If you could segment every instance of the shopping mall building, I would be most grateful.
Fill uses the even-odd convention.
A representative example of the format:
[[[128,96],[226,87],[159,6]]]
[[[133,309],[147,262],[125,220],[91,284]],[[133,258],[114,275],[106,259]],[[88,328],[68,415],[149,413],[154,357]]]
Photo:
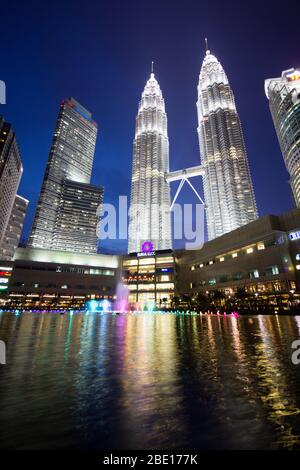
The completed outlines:
[[[296,209],[280,216],[265,216],[249,224],[206,243],[201,250],[193,251],[176,251],[176,288],[179,293],[193,295],[199,292],[206,293],[216,290],[220,290],[229,295],[233,295],[241,287],[248,293],[259,294],[294,293],[300,289],[300,209]]]
[[[170,250],[143,252],[123,256],[94,254],[82,254],[30,248],[18,248],[13,261],[0,261],[0,308],[50,309],[55,308],[83,308],[86,301],[92,299],[102,299],[115,300],[117,285],[121,282],[127,286],[129,293],[129,303],[132,308],[153,309],[155,304],[158,307],[172,307],[172,297],[188,296],[193,297],[198,293],[208,294],[214,291],[220,291],[231,297],[241,288],[247,293],[268,299],[279,296],[288,301],[291,295],[296,298],[300,290],[300,208],[278,216],[265,216],[249,224],[208,242],[199,250],[178,250],[174,252]]]
[[[123,266],[122,275],[124,284],[129,288],[129,303],[139,308],[151,308],[155,304],[159,307],[171,307],[171,300],[174,295],[175,289],[175,266],[174,255],[172,250],[155,251],[135,253],[123,257]]]
[[[15,254],[14,261],[0,261],[0,287],[1,291],[0,304],[7,309],[22,308],[30,310],[70,309],[83,309],[86,301],[93,299],[114,299],[117,283],[120,277],[120,257],[111,255],[89,254],[82,254],[34,248],[18,248]]]

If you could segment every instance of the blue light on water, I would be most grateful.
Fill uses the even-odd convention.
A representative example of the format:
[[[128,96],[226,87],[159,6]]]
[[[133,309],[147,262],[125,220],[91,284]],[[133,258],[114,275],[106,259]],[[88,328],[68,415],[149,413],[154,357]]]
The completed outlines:
[[[111,312],[111,303],[110,301],[106,299],[100,300],[93,300],[95,299],[87,301],[85,307],[86,307],[86,311],[93,313]]]

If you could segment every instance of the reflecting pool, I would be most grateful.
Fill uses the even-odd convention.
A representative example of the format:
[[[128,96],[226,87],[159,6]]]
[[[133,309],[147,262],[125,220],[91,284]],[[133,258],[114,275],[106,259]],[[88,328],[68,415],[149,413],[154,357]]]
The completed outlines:
[[[245,449],[300,448],[300,366],[293,365],[291,343],[300,337],[300,317],[285,317],[267,316],[247,317],[156,314],[145,313],[121,315],[95,313],[77,314],[0,313],[0,339],[6,341],[7,365],[0,365],[0,447],[12,449],[102,449],[106,448],[125,449]]]

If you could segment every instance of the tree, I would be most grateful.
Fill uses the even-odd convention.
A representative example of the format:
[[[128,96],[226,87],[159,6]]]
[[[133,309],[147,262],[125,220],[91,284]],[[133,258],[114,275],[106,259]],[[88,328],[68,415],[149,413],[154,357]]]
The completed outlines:
[[[206,294],[199,292],[196,296],[196,303],[197,307],[201,310],[206,310],[209,308],[210,304],[208,296]]]
[[[239,287],[236,292],[235,295],[236,299],[241,300],[245,300],[248,296],[248,295],[244,287]]]
[[[191,296],[186,294],[184,294],[183,296],[182,294],[181,300],[182,298],[182,303],[183,307],[187,307],[188,309],[192,309],[193,305],[193,301]]]
[[[171,301],[171,304],[173,308],[178,308],[180,304],[180,299],[181,301],[180,297],[176,296],[174,296]]]
[[[226,296],[222,291],[218,290],[214,290],[212,295],[213,299],[217,306],[218,305],[221,305],[225,302],[221,302],[226,298]]]

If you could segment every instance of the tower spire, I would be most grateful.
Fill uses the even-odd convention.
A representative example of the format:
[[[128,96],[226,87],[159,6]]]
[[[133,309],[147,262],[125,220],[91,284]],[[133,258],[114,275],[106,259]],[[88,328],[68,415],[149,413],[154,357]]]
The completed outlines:
[[[154,71],[154,61],[152,61],[151,64],[151,72],[153,75]]]
[[[206,54],[209,54],[210,50],[209,52],[208,45],[208,40],[206,36],[205,38],[206,52]]]

